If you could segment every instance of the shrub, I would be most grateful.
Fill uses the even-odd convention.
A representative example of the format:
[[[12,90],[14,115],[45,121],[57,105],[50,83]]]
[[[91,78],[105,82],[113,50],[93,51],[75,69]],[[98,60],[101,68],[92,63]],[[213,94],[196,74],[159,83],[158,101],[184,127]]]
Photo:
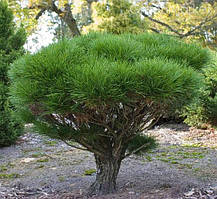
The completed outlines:
[[[143,34],[144,35],[123,35],[99,34],[94,33],[53,44],[33,55],[27,55],[15,62],[9,74],[14,84],[10,87],[12,101],[19,111],[19,115],[26,122],[34,123],[40,133],[69,142],[76,142],[80,144],[79,148],[93,152],[95,156],[97,171],[96,180],[89,189],[89,195],[111,193],[116,190],[116,180],[122,160],[132,153],[137,153],[147,147],[147,143],[154,144],[152,139],[141,138],[153,120],[176,108],[180,108],[189,103],[196,94],[202,77],[194,70],[199,70],[206,65],[209,59],[209,53],[205,50],[192,44],[185,44],[168,36]],[[193,57],[200,55],[199,60]]]
[[[204,77],[203,79],[204,85],[199,89],[199,93],[198,98],[197,98],[189,105],[184,109],[183,116],[185,116],[186,117],[185,122],[191,126],[193,126],[199,128],[215,127],[217,126],[217,95],[216,97],[217,89],[217,54],[213,52],[212,57],[212,61],[211,61],[209,66],[203,69],[202,73]]]
[[[13,115],[13,108],[10,103],[8,99],[8,91],[9,81],[8,77],[7,72],[11,63],[20,56],[24,52],[22,47],[25,41],[25,33],[21,28],[15,32],[15,27],[13,22],[13,18],[12,11],[8,9],[7,3],[5,1],[1,1],[0,4],[0,147],[9,145],[15,142],[17,138],[22,132],[22,125],[17,122]]]

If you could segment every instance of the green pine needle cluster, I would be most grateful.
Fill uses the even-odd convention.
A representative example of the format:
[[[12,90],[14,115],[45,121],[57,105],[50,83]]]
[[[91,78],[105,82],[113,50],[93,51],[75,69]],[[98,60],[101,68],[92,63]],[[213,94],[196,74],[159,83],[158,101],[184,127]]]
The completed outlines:
[[[144,120],[133,122],[135,126],[131,126],[133,119],[131,116],[138,110],[138,117],[146,111],[151,111],[150,114],[164,114],[174,108],[180,108],[190,102],[197,93],[197,91],[200,86],[201,76],[198,72],[209,63],[210,55],[208,51],[194,44],[187,44],[166,35],[150,34],[147,33],[138,35],[128,34],[117,35],[107,34],[92,33],[69,40],[65,40],[43,49],[37,53],[32,55],[27,55],[15,62],[9,73],[11,80],[14,82],[10,88],[11,100],[18,110],[18,115],[26,122],[34,123],[42,133],[57,138],[76,141],[87,146],[94,146],[98,148],[116,140],[109,137],[128,125],[130,129],[136,130],[122,134],[127,137],[127,133],[139,133],[139,128],[143,123]],[[139,106],[146,107],[139,112]],[[128,114],[127,118],[124,114]],[[108,124],[108,128],[104,127]]]

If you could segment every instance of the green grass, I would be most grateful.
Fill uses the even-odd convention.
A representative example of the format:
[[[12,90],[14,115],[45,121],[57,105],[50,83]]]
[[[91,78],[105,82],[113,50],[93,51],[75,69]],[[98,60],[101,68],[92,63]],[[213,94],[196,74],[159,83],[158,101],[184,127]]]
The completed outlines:
[[[40,153],[35,153],[31,155],[31,157],[36,158],[38,158],[44,156],[44,153],[42,153],[38,152]]]
[[[4,172],[8,170],[10,168],[12,168],[16,165],[14,163],[8,162],[8,163],[4,165],[0,165],[0,172]]]
[[[174,160],[169,163],[173,164],[179,164],[179,162]]]
[[[187,146],[188,147],[170,146],[164,149],[164,151],[163,152],[153,153],[149,153],[150,156],[147,155],[143,157],[146,159],[153,160],[151,161],[158,160],[164,162],[168,164],[176,166],[181,169],[193,169],[194,163],[195,165],[195,160],[199,160],[205,158],[208,152],[205,148],[201,148],[199,149],[195,147],[195,144],[193,147]]]
[[[193,144],[185,144],[181,145],[184,147],[191,148],[195,148],[206,147],[201,143],[197,143]]]
[[[196,172],[200,172],[200,168],[194,168],[193,171]]]
[[[15,173],[8,174],[2,173],[0,173],[0,179],[9,179],[18,178],[21,176],[19,174]]]
[[[39,159],[35,162],[41,162],[39,163],[45,162],[49,162],[49,159],[47,158],[42,158],[44,159]]]
[[[148,155],[145,156],[145,157],[147,161],[151,162],[152,161],[152,157]]]
[[[7,167],[3,165],[1,165],[0,168],[0,172],[2,172],[7,171]]]
[[[159,158],[158,160],[165,162],[167,162],[168,164],[169,160],[165,158]]]
[[[84,175],[91,175],[97,172],[96,171],[95,169],[88,169],[90,170],[85,170],[84,173]]]
[[[60,176],[58,177],[59,181],[59,182],[63,182],[65,179],[65,177],[64,176]]]
[[[57,145],[58,142],[56,141],[44,141],[44,145],[45,144],[49,146],[53,146]]]

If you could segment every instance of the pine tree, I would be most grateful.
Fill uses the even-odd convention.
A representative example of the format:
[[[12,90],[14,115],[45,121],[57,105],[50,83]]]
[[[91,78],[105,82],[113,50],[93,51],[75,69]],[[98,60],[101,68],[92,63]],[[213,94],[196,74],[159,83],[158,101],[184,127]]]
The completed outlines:
[[[11,92],[11,100],[18,110],[18,114],[25,122],[33,123],[39,132],[54,138],[60,139],[72,146],[94,153],[97,171],[96,180],[89,189],[89,195],[99,195],[116,192],[116,181],[122,160],[132,154],[146,150],[153,142],[143,135],[155,119],[166,114],[170,111],[180,108],[188,104],[197,93],[201,82],[201,77],[198,72],[210,63],[209,52],[193,44],[186,44],[162,34],[124,34],[118,35],[110,34],[92,33],[69,40],[64,40],[56,44],[51,45],[32,55],[27,55],[15,62],[9,73],[12,79]]]
[[[20,56],[24,53],[23,45],[24,45],[26,37],[25,36],[25,32],[22,28],[16,31],[15,25],[13,21],[13,16],[12,12],[8,7],[7,3],[5,1],[1,1],[0,4],[0,147],[9,145],[15,142],[16,138],[21,134],[22,130],[22,125],[17,123],[13,117],[13,111],[14,109],[9,102],[8,89],[10,83],[8,77],[7,73],[11,63]]]

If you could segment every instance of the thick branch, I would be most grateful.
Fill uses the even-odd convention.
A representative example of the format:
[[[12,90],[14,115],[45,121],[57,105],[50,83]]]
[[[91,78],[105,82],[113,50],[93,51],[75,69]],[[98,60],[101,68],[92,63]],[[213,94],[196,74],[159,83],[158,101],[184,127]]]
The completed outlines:
[[[154,28],[151,28],[152,31],[156,33],[160,34],[160,31]]]
[[[178,37],[182,37],[182,33],[181,35],[177,30],[174,29],[169,25],[165,23],[155,19],[151,17],[144,12],[142,12],[142,15],[150,20],[163,26],[166,27],[171,31],[177,34],[178,35],[180,36]]]
[[[191,30],[184,34],[183,37],[187,37],[191,35],[197,30],[199,29],[208,22],[209,22],[217,17],[217,14],[212,17],[210,18],[205,18],[205,20],[201,22],[198,26],[196,26]]]
[[[214,17],[209,18],[205,18],[204,21],[202,21],[199,25],[194,27],[193,29],[188,31],[188,32],[183,34],[181,33],[177,30],[173,28],[169,25],[164,22],[157,20],[151,17],[144,12],[142,12],[142,15],[152,21],[161,25],[165,27],[172,32],[176,34],[181,38],[187,37],[193,35],[195,35],[195,31],[196,31],[202,27],[202,26],[211,21],[217,17],[217,15],[212,16]],[[158,33],[161,31],[152,28],[151,30]]]
[[[79,147],[71,144],[64,140],[62,140],[64,143],[71,147],[82,150],[89,151],[85,148]]]
[[[52,1],[51,7],[51,11],[53,11],[58,14],[59,17],[63,19],[63,21],[67,24],[73,35],[74,36],[79,36],[80,34],[80,32],[77,26],[76,20],[74,18],[71,11],[71,6],[69,4],[65,4],[65,6],[64,11],[61,11],[61,10],[56,7],[58,6],[56,6],[54,1]]]
[[[35,19],[38,20],[46,10],[46,8],[42,8],[36,16]]]
[[[41,18],[40,17],[46,10],[54,12],[66,23],[71,31],[73,36],[79,36],[80,34],[80,32],[77,25],[76,21],[73,16],[71,11],[71,7],[70,4],[65,4],[65,7],[63,11],[58,8],[55,4],[55,1],[53,0],[51,3],[46,6],[35,5],[30,7],[29,8],[29,9],[33,9],[38,8],[36,9],[41,9],[38,14],[37,14],[35,18],[37,19]]]

